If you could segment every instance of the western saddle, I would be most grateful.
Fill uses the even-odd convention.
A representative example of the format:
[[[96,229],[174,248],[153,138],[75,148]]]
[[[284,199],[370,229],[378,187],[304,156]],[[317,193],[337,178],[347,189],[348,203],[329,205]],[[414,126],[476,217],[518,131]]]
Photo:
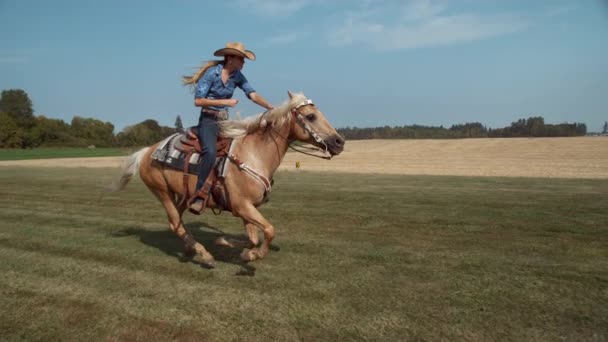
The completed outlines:
[[[203,198],[202,210],[198,211],[190,209],[194,214],[200,215],[205,209],[210,196],[213,196],[216,203],[220,210],[229,210],[229,204],[227,203],[225,191],[221,178],[219,177],[215,168],[212,169],[203,186],[198,193],[190,194],[189,187],[189,181],[188,162],[185,162],[183,172],[183,197],[179,205],[181,206],[186,200],[188,205],[198,198]],[[190,127],[180,138],[181,146],[176,146],[177,149],[185,154],[185,160],[188,161],[194,153],[203,154],[196,127]],[[216,145],[217,157],[227,157],[231,143],[233,139],[218,136]]]

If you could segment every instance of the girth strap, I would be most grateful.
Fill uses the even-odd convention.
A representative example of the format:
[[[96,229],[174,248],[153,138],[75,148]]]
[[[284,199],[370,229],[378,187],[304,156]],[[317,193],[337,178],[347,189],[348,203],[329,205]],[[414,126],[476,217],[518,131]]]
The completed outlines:
[[[178,203],[178,207],[184,204],[187,199],[190,198],[189,191],[189,163],[191,156],[192,158],[193,150],[189,150],[191,151],[186,152],[183,169],[183,196],[179,204]]]

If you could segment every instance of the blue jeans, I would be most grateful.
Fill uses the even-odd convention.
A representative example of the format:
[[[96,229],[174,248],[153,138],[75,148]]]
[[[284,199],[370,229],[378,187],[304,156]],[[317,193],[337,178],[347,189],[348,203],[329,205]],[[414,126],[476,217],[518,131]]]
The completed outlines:
[[[199,118],[198,133],[202,151],[201,160],[199,161],[200,167],[196,189],[197,193],[202,188],[205,181],[210,173],[215,162],[217,152],[216,149],[216,145],[219,128],[216,120],[202,116]]]

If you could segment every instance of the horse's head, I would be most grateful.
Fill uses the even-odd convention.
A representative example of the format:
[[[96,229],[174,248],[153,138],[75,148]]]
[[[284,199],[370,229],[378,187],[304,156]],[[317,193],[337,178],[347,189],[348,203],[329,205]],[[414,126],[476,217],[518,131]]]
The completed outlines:
[[[322,112],[307,98],[301,93],[294,94],[288,91],[291,115],[293,115],[293,121],[290,133],[290,139],[296,140],[311,144],[329,152],[332,156],[340,154],[344,148],[345,141],[328,121]]]

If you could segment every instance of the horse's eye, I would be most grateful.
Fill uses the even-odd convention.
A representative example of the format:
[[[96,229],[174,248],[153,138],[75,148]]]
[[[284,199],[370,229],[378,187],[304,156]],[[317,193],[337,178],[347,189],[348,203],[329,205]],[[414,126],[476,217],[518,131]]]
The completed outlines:
[[[306,114],[306,119],[310,122],[314,122],[316,118],[315,114],[308,114],[307,116]]]

